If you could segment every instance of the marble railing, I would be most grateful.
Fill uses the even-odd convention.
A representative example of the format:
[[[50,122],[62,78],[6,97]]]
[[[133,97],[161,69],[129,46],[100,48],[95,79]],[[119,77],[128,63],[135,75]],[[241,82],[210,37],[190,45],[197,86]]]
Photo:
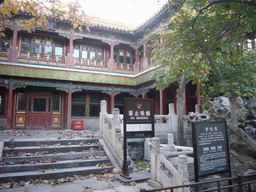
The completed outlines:
[[[149,182],[152,186],[157,187],[167,187],[181,185],[189,184],[189,177],[188,164],[193,163],[193,158],[186,156],[193,154],[193,149],[190,147],[175,146],[173,140],[173,135],[169,134],[168,137],[168,144],[164,145],[160,145],[160,140],[158,137],[154,137],[152,140],[150,152],[151,175],[151,179]],[[184,192],[189,191],[189,189],[177,189],[176,192]]]
[[[123,159],[123,135],[121,132],[121,121],[119,111],[120,110],[116,108],[113,110],[113,114],[107,114],[107,105],[105,100],[101,101],[100,123],[100,135],[102,139],[103,139],[119,167],[120,168],[122,167]]]

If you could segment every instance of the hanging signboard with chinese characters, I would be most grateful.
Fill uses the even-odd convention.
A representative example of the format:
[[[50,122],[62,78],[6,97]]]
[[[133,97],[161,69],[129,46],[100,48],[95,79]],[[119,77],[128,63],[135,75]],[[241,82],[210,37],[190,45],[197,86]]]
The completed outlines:
[[[153,99],[148,99],[128,98],[124,98],[124,125],[126,125],[124,129],[125,129],[124,132],[128,138],[150,137],[154,137],[154,110],[153,105],[154,107]]]
[[[122,172],[121,176],[127,179],[131,179],[130,175],[129,177],[129,172],[127,160],[127,139],[130,138],[137,138],[154,137],[154,106],[153,99],[128,98],[124,98],[124,122],[123,127],[124,127],[123,131],[124,135],[123,146],[123,161]]]
[[[198,182],[200,177],[205,177],[211,175],[223,173],[229,173],[229,176],[231,176],[230,162],[228,142],[226,123],[225,121],[216,121],[212,122],[192,122],[192,133],[194,153],[195,180]]]

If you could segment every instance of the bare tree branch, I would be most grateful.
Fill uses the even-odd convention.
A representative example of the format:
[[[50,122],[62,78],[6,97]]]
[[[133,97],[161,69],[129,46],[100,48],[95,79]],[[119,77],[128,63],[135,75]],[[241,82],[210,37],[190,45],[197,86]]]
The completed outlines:
[[[202,7],[202,8],[198,10],[198,12],[202,12],[203,10],[207,9],[212,6],[216,4],[221,3],[229,2],[232,3],[230,2],[235,3],[241,3],[246,4],[250,6],[252,6],[256,8],[256,3],[255,1],[251,1],[237,0],[213,0],[208,2],[210,3],[204,7]]]

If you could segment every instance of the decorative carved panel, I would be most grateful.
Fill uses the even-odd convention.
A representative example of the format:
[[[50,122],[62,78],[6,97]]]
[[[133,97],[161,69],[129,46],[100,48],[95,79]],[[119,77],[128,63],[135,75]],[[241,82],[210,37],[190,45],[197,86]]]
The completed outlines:
[[[18,111],[20,112],[16,112],[15,121],[15,127],[25,127],[26,118],[26,114],[25,111]]]
[[[61,126],[61,115],[59,114],[53,114],[52,117],[52,126],[56,127],[57,126]]]

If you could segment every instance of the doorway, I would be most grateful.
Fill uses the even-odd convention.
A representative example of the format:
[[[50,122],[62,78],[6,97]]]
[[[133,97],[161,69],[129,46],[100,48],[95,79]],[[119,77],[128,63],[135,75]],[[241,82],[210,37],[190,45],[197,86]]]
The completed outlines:
[[[52,102],[52,97],[51,95],[41,94],[38,93],[37,95],[32,95],[32,94],[28,96],[27,116],[27,123],[26,127],[29,128],[46,129],[51,128],[52,124],[51,119],[52,115],[51,113],[52,105],[51,100]]]

